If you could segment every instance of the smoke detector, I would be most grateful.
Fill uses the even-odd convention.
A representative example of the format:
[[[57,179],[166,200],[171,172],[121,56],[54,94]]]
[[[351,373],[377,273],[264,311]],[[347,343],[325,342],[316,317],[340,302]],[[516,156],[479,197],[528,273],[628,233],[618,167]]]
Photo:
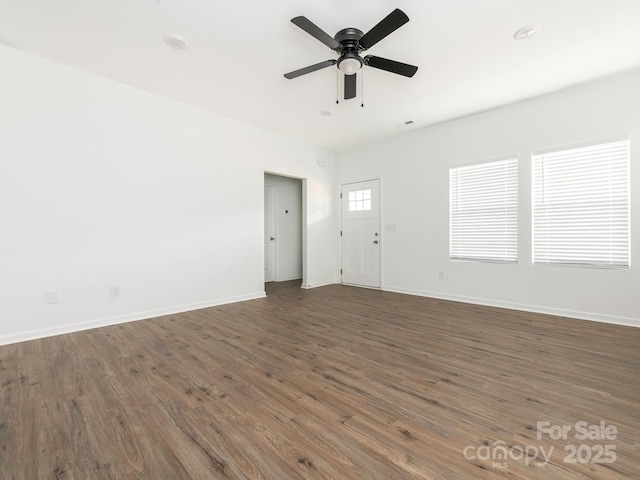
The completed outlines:
[[[187,40],[183,37],[179,35],[175,34],[167,34],[164,38],[166,44],[172,48],[178,50],[186,50],[189,45]]]
[[[530,38],[536,34],[541,28],[537,26],[532,25],[521,28],[514,33],[513,38],[516,40],[524,40]]]

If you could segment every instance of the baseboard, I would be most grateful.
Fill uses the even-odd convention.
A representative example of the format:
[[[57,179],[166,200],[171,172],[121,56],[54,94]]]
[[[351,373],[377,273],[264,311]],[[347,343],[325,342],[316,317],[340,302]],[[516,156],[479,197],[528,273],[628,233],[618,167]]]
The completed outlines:
[[[565,309],[551,308],[543,306],[517,303],[480,298],[445,294],[437,292],[422,291],[390,286],[384,286],[382,290],[390,292],[440,299],[486,306],[503,308],[564,317],[582,320],[594,321],[603,323],[636,327],[640,328],[640,319],[629,317],[610,315],[581,311]]]
[[[302,283],[301,288],[305,289],[309,289],[321,287],[335,284],[337,282],[334,280],[327,280],[329,281],[311,283],[303,284]]]
[[[274,281],[278,282],[282,282],[296,280],[302,280],[302,277],[299,275],[295,275],[293,276],[283,277],[279,277]]]
[[[250,294],[224,298],[190,304],[140,312],[93,320],[85,322],[70,324],[43,329],[34,330],[7,335],[0,336],[0,345],[4,345],[70,333],[102,327],[159,317],[167,315],[176,314],[216,306],[261,298],[266,296],[265,291]]]

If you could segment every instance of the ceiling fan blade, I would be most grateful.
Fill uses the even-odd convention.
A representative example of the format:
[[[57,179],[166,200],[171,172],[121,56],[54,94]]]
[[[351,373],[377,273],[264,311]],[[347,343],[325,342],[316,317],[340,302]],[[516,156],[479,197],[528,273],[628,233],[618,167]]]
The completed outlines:
[[[408,77],[412,77],[417,71],[419,67],[375,56],[367,55],[364,59],[364,63],[370,67],[372,67]]]
[[[357,97],[356,96],[357,74],[351,75],[344,75],[344,96],[345,100]]]
[[[404,12],[399,9],[395,9],[386,17],[364,35],[359,41],[360,46],[366,49],[370,48],[384,38],[409,21],[408,17]]]
[[[292,19],[291,18],[291,22],[318,40],[326,45],[333,50],[340,48],[340,44],[332,37],[322,30],[316,25],[305,17],[303,16],[299,16]]]
[[[301,69],[284,74],[284,77],[288,79],[292,79],[308,73],[309,73],[331,66],[336,64],[338,62],[333,59],[315,64]]]

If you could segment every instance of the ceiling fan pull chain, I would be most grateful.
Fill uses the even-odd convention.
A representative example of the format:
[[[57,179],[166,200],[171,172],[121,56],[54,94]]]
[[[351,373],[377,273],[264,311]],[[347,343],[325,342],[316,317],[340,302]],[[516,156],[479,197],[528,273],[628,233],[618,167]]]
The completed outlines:
[[[340,70],[336,69],[336,104],[339,104],[339,71]]]
[[[361,75],[361,107],[364,107],[364,68],[362,68],[360,73]]]

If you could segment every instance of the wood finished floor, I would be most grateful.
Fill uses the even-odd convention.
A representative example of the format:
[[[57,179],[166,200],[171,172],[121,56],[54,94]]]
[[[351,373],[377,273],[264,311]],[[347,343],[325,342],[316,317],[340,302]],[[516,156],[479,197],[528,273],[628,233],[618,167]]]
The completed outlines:
[[[640,329],[441,301],[336,285],[310,290],[299,290],[297,282],[268,285],[268,298],[0,347],[0,478],[21,480],[166,479],[448,479],[640,479]],[[603,421],[618,428],[616,440],[580,442],[570,433],[567,440],[536,439],[536,421],[549,421],[551,425],[598,424]],[[617,458],[612,464],[565,464],[566,444],[614,445]],[[519,447],[554,448],[549,465],[537,465],[544,457],[509,458],[496,464],[481,452],[498,451],[499,441],[518,457]]]

